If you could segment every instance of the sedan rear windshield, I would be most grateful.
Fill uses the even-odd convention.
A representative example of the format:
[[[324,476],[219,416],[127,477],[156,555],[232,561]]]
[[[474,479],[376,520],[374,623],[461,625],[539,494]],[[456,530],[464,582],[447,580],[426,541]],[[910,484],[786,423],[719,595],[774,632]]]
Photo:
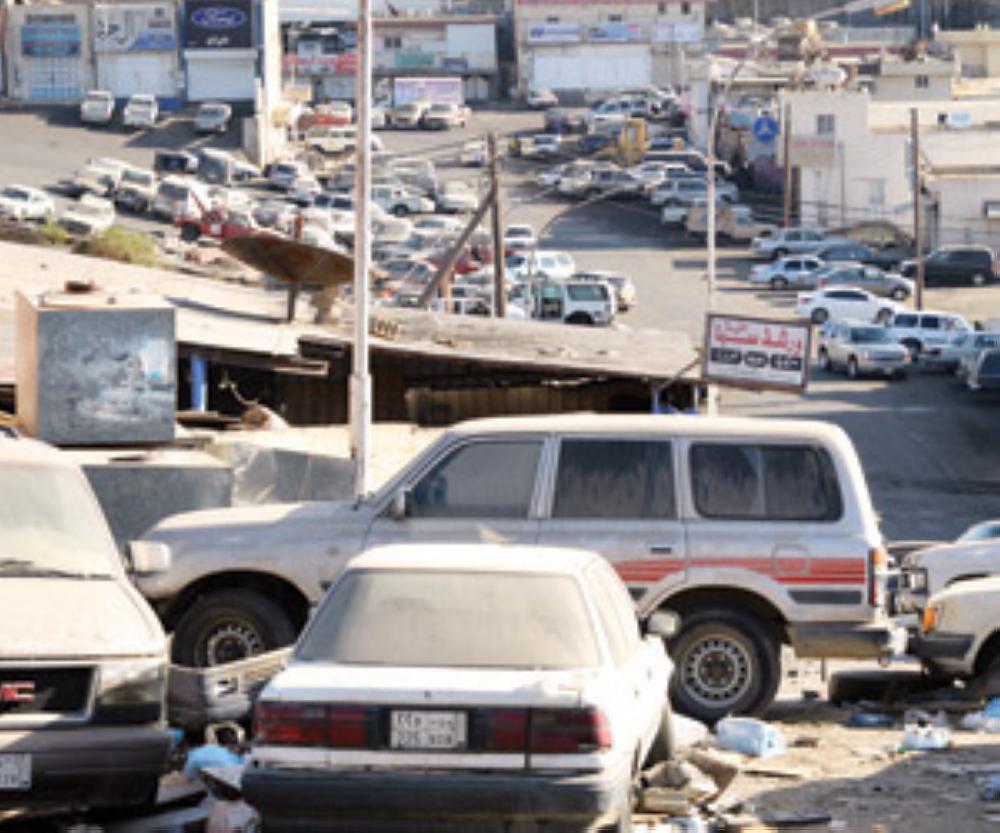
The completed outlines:
[[[348,664],[417,667],[560,669],[595,667],[600,661],[592,623],[579,585],[569,576],[478,572],[359,570],[348,573],[325,600],[295,653],[299,660]]]

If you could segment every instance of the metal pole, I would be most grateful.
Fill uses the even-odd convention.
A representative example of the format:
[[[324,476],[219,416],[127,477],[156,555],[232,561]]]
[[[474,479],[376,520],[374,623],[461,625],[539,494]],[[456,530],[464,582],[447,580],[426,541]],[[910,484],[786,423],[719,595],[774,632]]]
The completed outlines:
[[[721,100],[715,100],[712,105],[709,126],[706,157],[707,169],[707,202],[706,209],[707,227],[706,232],[707,254],[707,313],[714,312],[716,288],[716,174],[716,152],[715,147],[718,118]],[[710,417],[718,414],[718,387],[711,383],[707,388],[706,412]]]
[[[495,132],[490,132],[488,139],[489,167],[493,197],[491,221],[492,225],[494,280],[494,295],[493,314],[497,317],[506,318],[507,299],[506,295],[505,262],[502,210],[499,175],[497,136]]]
[[[372,388],[369,367],[368,333],[369,329],[369,280],[371,256],[370,226],[371,174],[371,119],[370,112],[372,89],[372,30],[370,0],[359,0],[358,28],[358,54],[356,88],[356,194],[354,263],[355,335],[352,356],[353,369],[350,390],[352,441],[352,455],[355,465],[354,491],[357,498],[367,493]]]
[[[785,102],[782,124],[783,160],[784,169],[783,200],[783,227],[788,228],[791,222],[792,167],[790,157],[791,123],[791,111],[790,102]]]
[[[916,261],[916,286],[915,301],[917,310],[923,310],[923,296],[925,277],[925,270],[923,256],[922,224],[921,212],[922,208],[920,164],[919,129],[919,116],[917,108],[911,108],[910,114],[911,130],[911,169],[913,200],[913,233]]]

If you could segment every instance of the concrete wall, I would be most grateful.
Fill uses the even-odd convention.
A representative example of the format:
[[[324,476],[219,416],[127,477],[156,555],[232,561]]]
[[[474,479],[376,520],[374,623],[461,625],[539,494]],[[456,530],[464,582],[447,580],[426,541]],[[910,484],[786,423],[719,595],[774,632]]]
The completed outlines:
[[[961,60],[964,74],[975,77],[1000,77],[1000,31],[987,27],[973,30],[938,31],[934,39],[951,46]]]
[[[934,213],[934,239],[937,244],[950,244],[971,243],[995,245],[1000,236],[1000,220],[985,218],[984,213],[984,203],[989,202],[1000,204],[1000,175],[967,174],[936,177],[928,183],[927,189],[936,201],[936,209]]]

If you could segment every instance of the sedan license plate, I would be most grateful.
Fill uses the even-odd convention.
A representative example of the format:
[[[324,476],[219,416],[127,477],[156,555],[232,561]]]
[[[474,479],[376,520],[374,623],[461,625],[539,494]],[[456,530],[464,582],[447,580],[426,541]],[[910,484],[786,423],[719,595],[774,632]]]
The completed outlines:
[[[451,750],[464,749],[467,744],[467,718],[465,713],[450,711],[407,711],[392,711],[390,729],[390,745],[392,749],[415,750]]]
[[[0,754],[0,790],[28,790],[31,786],[31,754]]]

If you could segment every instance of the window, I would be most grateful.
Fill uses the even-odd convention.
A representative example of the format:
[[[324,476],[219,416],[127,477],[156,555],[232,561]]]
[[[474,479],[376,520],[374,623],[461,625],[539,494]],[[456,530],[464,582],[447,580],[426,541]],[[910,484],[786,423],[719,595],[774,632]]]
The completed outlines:
[[[940,329],[940,319],[936,316],[928,315],[922,317],[920,326],[924,329]]]
[[[816,118],[816,134],[823,136],[831,136],[835,134],[835,118],[834,114],[818,114]]]
[[[755,519],[779,521],[835,521],[842,515],[842,502],[832,461],[824,449],[805,446],[761,446],[718,444],[697,444],[691,447],[690,458],[692,486],[697,511],[706,518],[727,519]]]
[[[397,35],[395,36],[383,36],[383,45],[385,49],[400,49],[402,46],[402,37]]]
[[[879,212],[885,207],[885,179],[872,179],[867,181],[867,204],[868,208]]]
[[[557,16],[550,16],[546,18],[546,23],[559,23],[561,19]]]
[[[914,83],[916,88],[921,89],[926,89],[930,87],[929,79],[929,75],[916,75],[914,78]]]
[[[676,518],[671,443],[663,441],[580,439],[561,442],[554,503],[551,515],[558,518]]]
[[[527,518],[530,508],[541,445],[540,441],[483,441],[469,443],[458,448],[437,464],[412,489],[410,507],[411,517],[454,517]]]
[[[613,14],[608,16],[608,22],[622,22],[622,15],[618,14]]]
[[[691,14],[691,4],[688,0],[684,0],[681,4],[681,14],[686,16]]]
[[[569,300],[585,302],[599,302],[608,300],[606,288],[599,284],[572,284],[567,286],[566,290]]]
[[[913,314],[900,314],[895,317],[893,324],[894,326],[904,328],[911,328],[917,326],[918,317]]]
[[[660,1],[657,5],[657,10],[658,14],[666,14],[666,3]]]

